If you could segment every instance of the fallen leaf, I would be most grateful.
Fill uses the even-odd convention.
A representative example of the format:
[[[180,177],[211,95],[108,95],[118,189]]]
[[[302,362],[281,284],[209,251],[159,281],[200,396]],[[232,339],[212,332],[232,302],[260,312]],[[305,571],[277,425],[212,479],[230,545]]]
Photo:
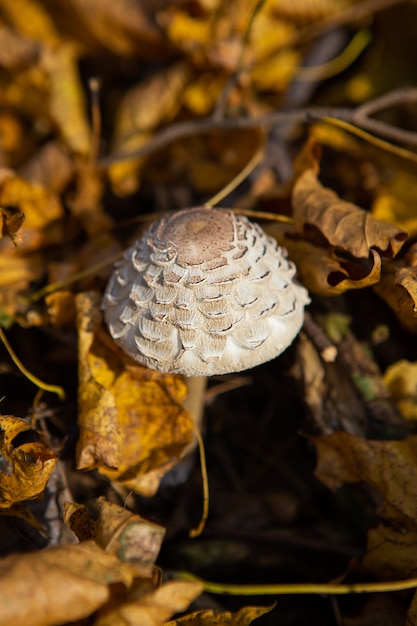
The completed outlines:
[[[122,563],[115,555],[107,554],[92,542],[86,542],[76,545],[67,545],[24,554],[16,554],[0,559],[0,586],[1,626],[56,626],[88,617],[108,601],[111,595],[111,585],[120,584],[127,588],[131,586],[134,570],[130,565]]]
[[[38,184],[29,182],[17,175],[12,171],[3,168],[0,172],[0,206],[11,207],[15,214],[20,213],[26,217],[19,231],[19,240],[18,253],[37,250],[41,247],[61,242],[62,232],[62,225],[59,221],[64,216],[63,208],[59,198],[56,194]],[[0,243],[0,250],[4,250],[6,246],[3,239]]]
[[[411,436],[402,441],[372,441],[341,432],[313,439],[318,455],[317,465],[315,473],[318,478],[331,489],[337,489],[344,483],[366,482],[380,497],[379,514],[385,519],[409,526],[414,525],[417,518],[417,436]]]
[[[336,251],[312,243],[293,234],[287,226],[274,224],[267,227],[267,232],[276,238],[280,244],[288,250],[289,256],[296,264],[300,280],[307,289],[313,293],[328,296],[338,295],[352,289],[361,289],[377,283],[380,279],[381,271],[381,258],[377,251],[371,249],[368,258],[363,259],[340,255]]]
[[[248,626],[259,617],[270,612],[275,607],[265,607],[247,606],[234,613],[224,611],[208,610],[202,610],[194,612],[167,623],[163,626]]]
[[[123,99],[116,116],[116,124],[112,150],[116,153],[128,153],[137,149],[148,142],[156,127],[173,119],[181,105],[183,92],[192,75],[191,67],[186,63],[179,62],[155,74],[127,92]],[[116,163],[109,168],[108,173],[116,194],[125,195],[133,193],[138,187],[140,183],[140,171],[146,159],[142,158],[137,158]]]
[[[393,397],[395,399],[400,410],[405,419],[410,420],[417,420],[417,405],[416,400],[417,378],[417,363],[401,359],[387,368],[384,374],[384,381]]]
[[[417,218],[413,209],[417,192],[417,183],[414,171],[408,171],[405,169],[396,169],[394,174],[390,177],[388,182],[379,191],[377,197],[372,206],[372,213],[375,218],[379,220],[383,220],[395,224],[412,235],[417,234]]]
[[[112,340],[102,328],[98,294],[81,293],[77,297],[79,345],[79,413],[80,435],[77,448],[77,463],[79,470],[96,468],[105,475],[124,484],[127,488],[146,495],[154,494],[163,475],[176,464],[193,440],[193,422],[191,416],[181,407],[188,391],[182,377],[157,373],[137,365],[116,348]]]
[[[164,584],[159,588],[143,595],[140,585],[132,588],[125,601],[118,606],[106,608],[100,610],[94,626],[113,626],[117,625],[132,626],[163,626],[173,614],[185,611],[193,600],[201,594],[202,586],[195,582],[173,581]]]
[[[406,233],[394,225],[377,220],[370,214],[352,203],[341,200],[335,192],[322,186],[313,170],[307,170],[300,176],[293,189],[294,223],[296,232],[314,243],[323,243],[338,250],[349,253],[357,259],[368,259],[372,250],[376,251],[381,257],[392,258],[398,253],[407,237]]]
[[[147,57],[160,54],[164,47],[162,34],[156,23],[154,16],[146,3],[133,3],[129,0],[120,0],[116,3],[103,0],[71,0],[70,3],[77,12],[84,26],[90,29],[92,33],[100,42],[103,46],[119,55],[141,55]]]
[[[373,287],[376,292],[393,310],[397,316],[402,326],[408,331],[414,334],[417,334],[417,244],[413,244],[408,250],[406,255],[400,259],[396,259],[391,263],[384,264],[382,277],[380,282]]]
[[[42,56],[42,67],[46,73],[49,85],[49,113],[57,126],[66,144],[72,152],[85,156],[89,154],[91,143],[90,130],[87,118],[86,102],[78,68],[78,51],[76,46],[70,43],[62,43],[52,49],[45,49]]]
[[[0,238],[4,237],[8,237],[14,245],[17,245],[17,241],[18,232],[23,224],[25,219],[25,215],[18,209],[12,206],[8,207],[0,207],[0,215],[1,223]]]
[[[109,502],[103,496],[96,500],[97,508],[97,517],[92,517],[85,506],[74,503],[67,503],[65,509],[65,523],[76,535],[80,541],[92,539],[108,554],[115,554],[123,562],[128,562],[135,566],[137,576],[144,578],[152,578],[154,573],[154,567],[161,547],[165,532],[164,528],[141,517],[120,506]]]
[[[395,580],[396,579],[404,579],[416,577],[417,571],[417,528],[398,528],[392,527],[386,524],[381,524],[377,528],[371,529],[368,533],[367,546],[367,551],[362,563],[366,570],[372,573],[379,578]]]
[[[56,454],[48,447],[43,435],[29,426],[23,419],[5,415],[0,417],[0,452],[3,460],[0,475],[0,508],[9,508],[12,504],[33,499],[43,492],[56,463]]]

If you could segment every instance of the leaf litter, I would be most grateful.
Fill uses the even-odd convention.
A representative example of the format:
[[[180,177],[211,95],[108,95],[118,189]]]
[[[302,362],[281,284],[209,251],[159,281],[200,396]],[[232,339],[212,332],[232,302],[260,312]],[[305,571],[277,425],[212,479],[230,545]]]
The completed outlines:
[[[368,2],[312,3],[278,3],[256,0],[138,3],[98,0],[45,3],[35,0],[5,0],[0,3],[0,87],[0,323],[4,337],[0,354],[1,411],[0,424],[0,573],[1,623],[49,625],[72,623],[111,624],[277,624],[417,624],[417,602],[412,589],[415,577],[416,363],[415,188],[415,90],[400,91],[414,80],[416,6],[399,0]],[[100,301],[114,258],[140,236],[144,223],[164,211],[202,205],[238,175],[258,153],[263,155],[221,204],[262,216],[263,225],[287,250],[312,298],[304,331],[281,358],[249,371],[243,384],[236,374],[195,385],[178,376],[155,373],[132,362],[116,348],[102,323]],[[196,450],[196,429],[205,437],[210,512],[201,536],[189,537],[201,516],[205,498]],[[264,601],[204,593],[204,580],[265,590]],[[386,593],[339,601],[322,594],[323,585],[335,582],[357,592],[381,583]],[[304,600],[280,594],[279,584],[294,585]],[[280,598],[273,609],[268,584]],[[279,124],[266,117],[283,112]],[[403,580],[412,590],[396,592]],[[352,111],[347,124],[341,106]],[[66,390],[58,398],[49,391]]]

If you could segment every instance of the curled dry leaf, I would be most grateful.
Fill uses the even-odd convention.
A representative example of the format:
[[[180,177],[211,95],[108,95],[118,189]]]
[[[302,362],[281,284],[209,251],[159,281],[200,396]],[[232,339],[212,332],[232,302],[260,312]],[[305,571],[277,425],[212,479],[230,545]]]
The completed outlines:
[[[382,258],[393,258],[399,251],[407,237],[406,233],[394,225],[377,220],[370,214],[352,203],[344,201],[333,191],[321,185],[314,170],[307,170],[300,176],[293,189],[294,223],[296,232],[315,243],[324,240],[325,244],[335,249],[350,253],[353,257],[367,259],[371,250],[375,250]]]
[[[57,456],[47,445],[42,434],[30,427],[23,419],[12,416],[0,416],[0,451],[2,458],[2,469],[0,473],[0,508],[8,508],[15,503],[33,499],[43,492],[56,463]]]
[[[17,245],[17,236],[20,229],[24,221],[25,216],[20,210],[15,207],[11,206],[12,207],[0,207],[0,217],[1,223],[0,238],[7,237],[11,240],[14,245]]]
[[[393,263],[384,263],[383,270],[382,279],[374,288],[376,292],[394,311],[403,327],[410,332],[416,334],[417,332],[417,244],[413,244],[403,258],[395,260]]]
[[[67,524],[80,540],[93,539],[107,553],[116,554],[121,561],[130,563],[136,567],[137,575],[147,579],[152,577],[154,567],[165,533],[165,529],[159,525],[148,521],[115,504],[109,502],[102,497],[97,500],[98,518],[94,519],[90,516],[85,507],[75,504],[66,505],[65,518]]]
[[[202,586],[197,582],[171,581],[148,593],[143,593],[141,584],[132,587],[126,599],[121,603],[100,610],[94,626],[115,626],[115,624],[123,624],[123,626],[163,626],[170,617],[176,613],[185,611],[193,600],[202,593]]]
[[[123,563],[114,555],[106,553],[93,542],[85,542],[80,544],[55,547],[40,551],[13,555],[0,560],[0,597],[2,626],[26,626],[30,624],[38,626],[55,626],[82,619],[89,616],[108,601],[111,595],[111,585],[120,584],[130,588],[135,571],[129,564]]]
[[[407,237],[406,233],[394,225],[376,220],[372,215],[353,204],[342,200],[331,190],[323,187],[316,177],[317,166],[303,172],[294,185],[292,199],[293,203],[294,229],[275,224],[268,228],[268,232],[275,235],[281,244],[289,250],[289,255],[296,262],[301,280],[310,291],[323,295],[337,295],[349,289],[358,289],[372,285],[378,282],[381,276],[382,258],[391,259],[397,254]]]
[[[187,393],[187,386],[179,376],[156,373],[135,364],[118,349],[103,328],[99,306],[100,294],[82,293],[77,296],[79,347],[79,413],[80,435],[77,448],[77,463],[79,469],[97,469],[110,478],[121,482],[128,488],[148,496],[155,493],[164,474],[176,464],[193,440],[193,421],[182,405]]]
[[[319,246],[298,237],[294,231],[283,225],[274,224],[267,227],[267,232],[276,237],[280,244],[288,250],[289,256],[296,264],[301,282],[313,293],[326,296],[338,295],[352,289],[361,289],[379,281],[381,273],[381,258],[375,250],[370,250],[369,257],[365,259],[359,259],[344,257],[332,249]]]

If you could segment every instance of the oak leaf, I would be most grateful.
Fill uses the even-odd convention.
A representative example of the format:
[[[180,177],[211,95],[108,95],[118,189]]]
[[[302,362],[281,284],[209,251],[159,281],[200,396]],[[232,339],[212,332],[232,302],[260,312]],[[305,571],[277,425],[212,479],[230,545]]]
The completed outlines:
[[[127,488],[149,496],[155,493],[164,474],[173,467],[187,450],[193,439],[193,419],[181,406],[187,394],[186,384],[181,377],[151,371],[134,363],[119,350],[101,325],[98,294],[82,293],[77,296],[79,345],[79,413],[80,435],[77,448],[77,464],[79,469],[97,469],[110,478],[124,484]]]

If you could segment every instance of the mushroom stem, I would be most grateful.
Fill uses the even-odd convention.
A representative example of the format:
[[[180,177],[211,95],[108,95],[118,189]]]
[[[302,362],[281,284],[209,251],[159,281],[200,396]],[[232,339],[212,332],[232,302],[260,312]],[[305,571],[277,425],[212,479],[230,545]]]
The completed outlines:
[[[207,383],[207,376],[197,376],[195,377],[190,377],[186,378],[188,393],[183,405],[186,410],[189,411],[193,418],[194,424],[196,429],[201,430],[202,421],[205,401],[205,394]]]

